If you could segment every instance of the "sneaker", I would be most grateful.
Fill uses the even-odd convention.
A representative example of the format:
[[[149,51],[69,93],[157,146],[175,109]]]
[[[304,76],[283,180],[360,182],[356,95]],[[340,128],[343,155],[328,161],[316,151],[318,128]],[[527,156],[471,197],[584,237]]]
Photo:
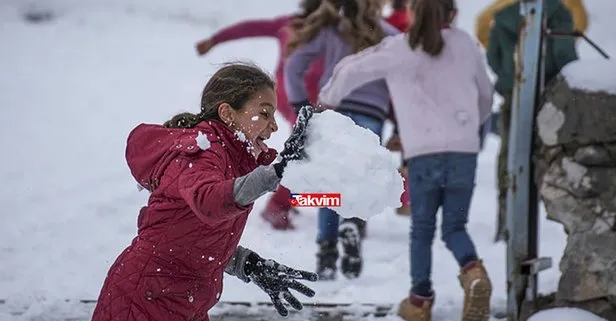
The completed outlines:
[[[266,221],[270,223],[273,229],[278,230],[294,230],[295,228],[289,216],[289,211],[282,210],[278,209],[270,209],[266,208],[261,214],[261,217]]]

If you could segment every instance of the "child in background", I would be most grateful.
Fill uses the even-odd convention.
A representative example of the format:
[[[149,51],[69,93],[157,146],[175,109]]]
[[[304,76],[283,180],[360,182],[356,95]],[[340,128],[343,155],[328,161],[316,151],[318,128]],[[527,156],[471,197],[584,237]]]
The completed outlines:
[[[225,28],[219,31],[209,38],[201,41],[196,45],[198,55],[205,55],[215,46],[222,43],[239,39],[254,37],[273,37],[277,39],[279,45],[281,57],[278,62],[275,71],[277,99],[280,113],[290,124],[294,124],[296,119],[296,111],[288,104],[283,78],[284,61],[287,55],[286,45],[289,39],[302,25],[304,19],[319,7],[321,0],[302,0],[300,3],[301,13],[268,19],[247,20]],[[290,216],[291,207],[290,202],[290,191],[283,186],[279,186],[275,193],[271,197],[261,216],[271,224],[274,229],[279,230],[295,229]],[[307,89],[311,102],[315,102],[318,91],[318,81],[322,73],[323,63],[322,59],[318,59],[309,66],[304,76],[304,83]]]
[[[493,2],[478,14],[475,21],[475,31],[476,35],[483,47],[488,47],[490,31],[494,23],[494,17],[496,13],[509,6],[510,6],[520,0],[493,0]],[[559,0],[571,13],[573,21],[574,29],[579,31],[586,32],[589,22],[587,11],[582,0]]]
[[[255,200],[267,192],[276,189],[288,160],[301,159],[306,121],[311,117],[311,109],[301,109],[301,118],[280,154],[282,161],[270,166],[276,157],[276,151],[267,147],[264,142],[277,128],[275,118],[276,98],[272,79],[257,67],[240,64],[231,64],[220,69],[213,75],[204,88],[201,101],[201,110],[198,114],[184,113],[174,117],[163,125],[141,124],[130,133],[127,144],[126,157],[131,172],[139,184],[151,193],[147,205],[141,209],[137,220],[138,232],[132,242],[113,263],[104,282],[93,315],[92,321],[127,321],[208,320],[207,311],[217,303],[222,292],[223,272],[236,276],[245,282],[252,282],[266,292],[281,315],[287,315],[288,311],[281,302],[281,297],[285,298],[294,309],[301,309],[302,305],[288,290],[293,289],[312,297],[315,292],[296,280],[317,280],[314,273],[294,270],[271,260],[266,260],[250,250],[238,245]]]
[[[442,208],[441,234],[443,240],[460,267],[459,279],[464,291],[463,321],[488,321],[492,288],[491,282],[466,229],[474,187],[478,153],[480,149],[480,137],[478,133],[480,125],[490,116],[493,96],[493,88],[484,65],[484,58],[478,45],[467,32],[450,25],[457,13],[453,0],[410,0],[416,20],[409,33],[385,39],[382,43],[345,58],[338,63],[328,83],[322,88],[319,98],[322,103],[336,105],[355,89],[378,79],[385,79],[391,94],[398,121],[400,137],[409,172],[409,189],[412,201],[410,248],[411,286],[409,296],[401,302],[398,313],[406,321],[430,321],[434,295],[431,282],[432,246],[436,228],[437,209]]]
[[[386,19],[387,22],[402,32],[407,32],[412,23],[412,12],[410,11],[409,0],[392,0],[392,13]],[[410,200],[408,190],[408,184],[406,184],[408,173],[404,160],[402,160],[402,164],[399,170],[404,180],[404,191],[400,198],[401,206],[395,211],[401,215],[410,215]],[[386,148],[394,152],[400,152],[402,151],[397,131],[394,134],[386,144]],[[395,114],[392,109],[390,117],[394,123],[396,123]]]
[[[393,11],[386,19],[387,22],[402,32],[406,32],[412,23],[412,16],[410,10],[409,4],[409,0],[392,0],[392,7]]]
[[[323,0],[321,6],[305,20],[304,26],[296,33],[296,37],[288,43],[289,56],[284,69],[285,85],[290,102],[296,109],[310,103],[303,79],[307,67],[319,57],[324,56],[324,70],[320,82],[321,86],[328,80],[336,63],[348,55],[378,43],[386,36],[400,32],[382,20],[380,0]],[[339,235],[343,249],[343,254],[341,262],[341,270],[347,278],[357,278],[362,269],[361,243],[365,229],[365,222],[357,218],[345,219],[340,225],[340,217],[332,209],[322,208],[319,212],[319,220],[317,241],[319,245],[317,256],[317,273],[322,281],[335,279],[337,268],[338,251],[337,247]],[[389,95],[385,82],[380,80],[357,89],[336,105],[336,110],[349,117],[359,126],[369,129],[380,137],[384,120],[388,117]]]

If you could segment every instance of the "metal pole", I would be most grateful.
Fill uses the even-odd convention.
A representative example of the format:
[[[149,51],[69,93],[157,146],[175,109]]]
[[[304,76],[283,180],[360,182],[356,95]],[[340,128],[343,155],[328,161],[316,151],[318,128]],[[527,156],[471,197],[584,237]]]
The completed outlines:
[[[516,57],[516,66],[515,83],[512,101],[511,128],[509,144],[507,210],[507,273],[508,277],[507,284],[508,289],[507,312],[509,321],[518,321],[523,303],[526,298],[533,300],[536,292],[536,279],[532,277],[530,271],[538,265],[536,247],[537,233],[536,229],[537,205],[536,189],[533,185],[533,165],[531,159],[532,154],[533,130],[535,110],[539,90],[542,36],[543,0],[520,0],[520,12],[522,19]]]

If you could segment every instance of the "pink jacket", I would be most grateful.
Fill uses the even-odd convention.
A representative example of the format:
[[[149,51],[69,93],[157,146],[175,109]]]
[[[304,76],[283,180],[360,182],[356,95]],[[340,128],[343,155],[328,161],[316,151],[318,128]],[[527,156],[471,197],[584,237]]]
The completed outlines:
[[[219,44],[228,41],[251,37],[274,37],[278,40],[280,56],[275,72],[275,78],[277,86],[277,93],[278,109],[282,116],[291,123],[295,123],[296,113],[289,104],[284,84],[284,60],[287,42],[290,40],[291,32],[289,22],[293,16],[288,15],[269,19],[247,20],[227,27],[217,32],[212,38],[215,44]],[[314,62],[309,68],[305,75],[304,80],[311,102],[316,102],[318,91],[318,82],[323,71],[323,59],[321,58]]]
[[[399,133],[406,159],[425,154],[444,152],[465,152],[478,153],[480,148],[479,126],[490,116],[493,99],[493,86],[487,74],[484,58],[476,41],[465,31],[455,28],[442,30],[445,45],[441,54],[435,58],[428,55],[420,49],[411,50],[408,43],[407,34],[388,37],[379,44],[353,55],[347,56],[337,64],[331,77],[319,94],[320,103],[335,106],[350,92],[365,83],[380,79],[385,79],[391,96],[397,120]]]

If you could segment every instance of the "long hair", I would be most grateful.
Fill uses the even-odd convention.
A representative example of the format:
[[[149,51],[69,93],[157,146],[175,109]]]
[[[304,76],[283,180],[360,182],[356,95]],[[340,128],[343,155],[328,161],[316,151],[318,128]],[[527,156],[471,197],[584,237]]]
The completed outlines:
[[[340,35],[344,41],[352,47],[352,51],[356,52],[379,43],[383,39],[385,35],[380,23],[381,17],[381,6],[379,0],[323,0],[318,9],[306,17],[303,22],[303,26],[299,29],[287,45],[287,53],[292,53],[297,47],[314,39],[319,32],[324,28],[333,26],[335,27],[340,26]]]
[[[234,110],[240,110],[254,96],[256,92],[264,88],[269,88],[274,89],[275,85],[271,77],[256,65],[245,63],[237,62],[227,64],[218,70],[208,81],[203,90],[201,100],[201,110],[199,114],[194,114],[186,112],[176,115],[162,125],[168,128],[194,128],[198,123],[208,120],[220,120],[218,113],[218,106],[223,103],[228,103]]]
[[[455,10],[455,5],[454,0],[412,0],[411,6],[415,14],[415,18],[413,26],[408,33],[409,45],[413,50],[420,46],[427,53],[432,56],[439,56],[445,44],[441,32],[444,25],[448,23],[448,15]]]

